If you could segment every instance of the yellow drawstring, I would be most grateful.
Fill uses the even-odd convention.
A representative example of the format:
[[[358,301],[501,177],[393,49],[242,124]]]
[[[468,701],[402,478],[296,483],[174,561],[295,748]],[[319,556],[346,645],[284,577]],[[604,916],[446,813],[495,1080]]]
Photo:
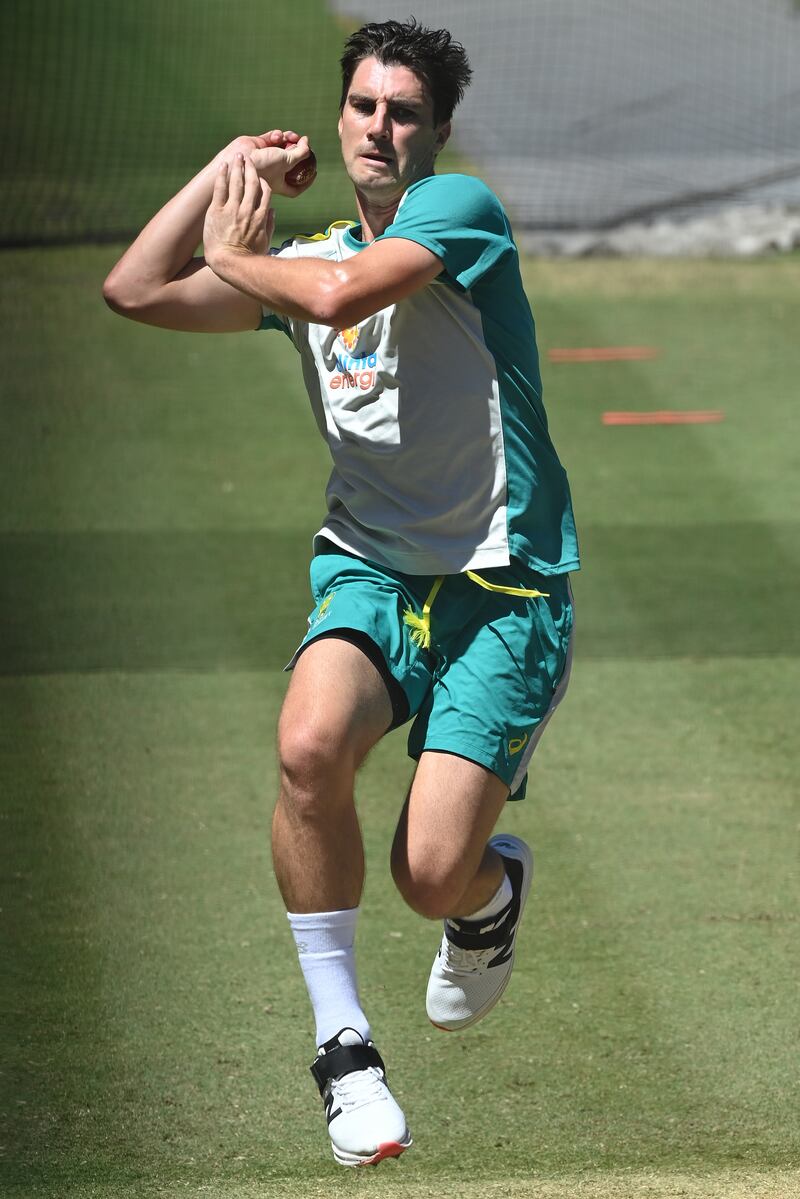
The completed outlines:
[[[430,611],[435,598],[444,581],[446,576],[438,576],[424,604],[421,617],[417,615],[410,607],[405,610],[403,618],[405,623],[411,628],[411,640],[421,648],[429,649],[431,644]]]
[[[434,601],[447,576],[438,576],[422,608],[422,614],[418,615],[409,607],[404,610],[403,620],[411,630],[411,640],[421,648],[429,650],[431,643],[430,613]],[[548,597],[550,593],[544,593],[535,589],[509,587],[490,583],[473,571],[464,572],[469,579],[488,591],[514,596],[519,596],[531,598]]]
[[[509,587],[490,583],[474,572],[468,570],[465,573],[471,580],[483,588],[489,591],[515,596],[520,596],[533,598],[542,597],[548,598],[550,593],[544,593],[536,589],[532,589]]]

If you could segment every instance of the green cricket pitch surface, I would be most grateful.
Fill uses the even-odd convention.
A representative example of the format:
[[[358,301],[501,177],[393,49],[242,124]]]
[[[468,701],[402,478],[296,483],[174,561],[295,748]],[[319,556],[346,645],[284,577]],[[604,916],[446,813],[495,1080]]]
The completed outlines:
[[[340,1194],[478,1199],[786,1199],[800,1194],[798,808],[798,539],[797,382],[800,373],[800,259],[724,262],[526,262],[525,278],[538,326],[550,427],[572,483],[585,565],[576,578],[576,664],[569,694],[536,753],[526,802],[510,806],[501,826],[531,841],[538,865],[510,988],[490,1018],[465,1034],[440,1034],[426,1022],[423,994],[440,932],[405,909],[388,878],[388,847],[410,773],[402,731],[387,738],[367,760],[358,791],[369,869],[358,939],[362,998],[416,1143],[399,1161],[357,1172],[335,1166],[309,1065],[313,1054],[311,1016],[269,861],[268,824],[275,784],[274,725],[287,680],[282,668],[305,629],[309,543],[320,518],[327,467],[290,343],[277,334],[210,337],[169,334],[125,322],[103,308],[99,287],[118,250],[104,248],[3,253],[3,437],[0,443],[0,755],[2,778],[3,1039],[4,1195],[70,1199],[319,1197]],[[719,424],[606,428],[603,411],[723,410]],[[549,347],[657,346],[659,356],[642,361],[547,363]]]

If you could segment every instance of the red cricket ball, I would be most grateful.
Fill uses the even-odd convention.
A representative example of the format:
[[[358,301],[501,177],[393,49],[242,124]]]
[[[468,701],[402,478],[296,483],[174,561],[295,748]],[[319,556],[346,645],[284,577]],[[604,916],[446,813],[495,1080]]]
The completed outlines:
[[[317,171],[317,162],[313,151],[310,151],[308,156],[299,163],[288,170],[284,177],[286,184],[293,187],[303,187],[310,183],[316,175]]]

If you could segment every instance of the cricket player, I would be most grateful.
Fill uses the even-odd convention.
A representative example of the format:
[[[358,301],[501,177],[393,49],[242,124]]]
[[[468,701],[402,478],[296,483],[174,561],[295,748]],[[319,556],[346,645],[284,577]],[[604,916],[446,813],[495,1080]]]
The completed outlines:
[[[380,1162],[412,1145],[406,1118],[393,1096],[358,993],[353,945],[365,872],[363,846],[354,800],[354,779],[368,751],[390,730],[409,723],[408,750],[417,767],[398,822],[391,857],[393,881],[412,910],[444,925],[427,986],[427,1017],[440,1030],[466,1030],[492,1010],[510,980],[516,936],[531,882],[533,854],[521,838],[492,833],[508,798],[521,798],[532,753],[568,682],[573,611],[567,574],[580,565],[567,478],[548,434],[533,323],[508,218],[494,193],[474,176],[436,174],[435,166],[471,73],[465,52],[446,30],[429,30],[412,21],[369,23],[346,40],[338,131],[358,217],[271,250],[273,192],[294,197],[311,182],[290,183],[311,153],[307,138],[283,129],[235,140],[163,207],[111,271],[103,294],[115,312],[156,326],[198,332],[278,330],[295,344],[314,415],[333,459],[324,518],[314,540],[308,632],[297,650],[279,724],[280,789],[273,822],[273,863],[313,1009],[317,1054],[311,1070],[322,1095],[335,1159],[348,1167]]]

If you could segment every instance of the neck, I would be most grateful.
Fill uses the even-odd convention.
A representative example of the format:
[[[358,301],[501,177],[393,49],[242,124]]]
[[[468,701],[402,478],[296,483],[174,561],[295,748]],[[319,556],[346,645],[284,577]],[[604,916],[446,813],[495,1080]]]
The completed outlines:
[[[384,203],[371,200],[367,197],[360,190],[356,189],[356,204],[359,217],[362,227],[362,237],[365,242],[371,242],[382,233],[393,221],[400,203],[402,196],[395,198],[388,202]]]
[[[384,232],[393,221],[398,208],[407,188],[390,199],[370,198],[362,189],[356,188],[355,192],[357,209],[363,232],[363,238],[364,242],[370,242]],[[434,173],[432,168],[413,180],[413,183]]]

